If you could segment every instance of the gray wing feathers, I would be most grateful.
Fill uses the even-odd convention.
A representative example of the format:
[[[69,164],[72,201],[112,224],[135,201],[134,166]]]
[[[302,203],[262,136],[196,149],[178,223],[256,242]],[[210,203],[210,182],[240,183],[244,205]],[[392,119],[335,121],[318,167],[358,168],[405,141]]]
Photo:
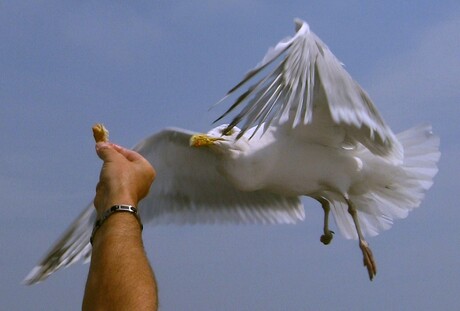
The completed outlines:
[[[327,112],[335,124],[339,124],[345,128],[349,138],[364,145],[372,152],[398,162],[402,160],[403,155],[402,149],[391,129],[387,126],[367,94],[352,78],[346,71],[340,62],[323,42],[310,30],[308,24],[296,19],[297,32],[293,38],[281,42],[269,51],[261,63],[252,70],[234,87],[227,94],[220,102],[239,89],[283,55],[287,55],[271,71],[249,87],[247,91],[240,95],[230,107],[217,121],[229,114],[237,107],[244,104],[243,108],[230,123],[228,130],[242,121],[246,121],[241,127],[240,137],[250,128],[256,125],[267,127],[274,120],[288,120],[293,127],[311,123],[316,114]],[[327,109],[321,109],[326,104]]]
[[[91,255],[91,246],[89,241],[96,216],[95,210],[93,204],[90,204],[70,226],[66,231],[37,266],[33,268],[31,272],[27,275],[23,282],[29,285],[40,282],[46,279],[49,275],[62,268],[66,268],[76,262],[83,260],[88,261]]]

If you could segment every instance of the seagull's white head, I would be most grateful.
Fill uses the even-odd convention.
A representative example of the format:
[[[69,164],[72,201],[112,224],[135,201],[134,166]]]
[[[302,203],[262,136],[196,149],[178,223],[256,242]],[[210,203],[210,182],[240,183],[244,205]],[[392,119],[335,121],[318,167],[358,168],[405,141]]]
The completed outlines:
[[[224,124],[212,129],[206,134],[197,134],[193,135],[190,139],[190,146],[195,147],[210,147],[214,151],[221,153],[228,153],[241,152],[246,149],[248,144],[248,140],[243,136],[237,139],[237,135],[242,131],[236,126],[228,130],[228,124]]]

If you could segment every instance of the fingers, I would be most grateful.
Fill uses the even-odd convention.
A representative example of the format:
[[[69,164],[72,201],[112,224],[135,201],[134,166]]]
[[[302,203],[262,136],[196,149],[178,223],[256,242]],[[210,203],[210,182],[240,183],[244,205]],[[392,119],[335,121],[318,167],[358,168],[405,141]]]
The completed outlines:
[[[142,156],[136,152],[125,148],[116,144],[111,143],[107,142],[98,142],[96,145],[96,151],[99,157],[104,161],[110,161],[121,155],[122,156],[129,161],[132,162],[143,160]]]
[[[113,144],[113,148],[121,154],[128,160],[132,162],[142,160],[144,159],[141,155],[134,151],[115,144]]]
[[[136,165],[132,167],[137,167],[141,169],[144,173],[149,178],[151,183],[155,179],[156,173],[155,169],[152,166],[143,156],[138,153],[134,151],[112,143],[108,142],[101,142],[96,144],[96,151],[98,155],[105,163],[110,162],[114,162],[127,161]]]

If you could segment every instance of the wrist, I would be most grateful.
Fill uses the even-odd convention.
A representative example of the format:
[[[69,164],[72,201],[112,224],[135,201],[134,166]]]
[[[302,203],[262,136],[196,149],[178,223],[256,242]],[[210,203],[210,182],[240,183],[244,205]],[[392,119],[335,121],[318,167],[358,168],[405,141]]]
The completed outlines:
[[[93,240],[96,234],[101,228],[106,227],[111,227],[114,225],[118,226],[127,227],[125,226],[131,227],[132,220],[136,218],[141,233],[143,229],[143,225],[139,215],[136,207],[129,205],[114,205],[108,209],[98,217],[95,223],[91,236],[90,241],[93,245]],[[130,218],[116,217],[116,215],[130,215],[131,220],[127,220]],[[109,220],[115,218],[118,220],[110,225]],[[118,225],[115,224],[118,222]]]
[[[119,193],[121,192],[114,194],[110,194],[104,197],[107,198],[101,202],[96,202],[95,200],[95,206],[97,213],[97,218],[101,217],[103,213],[104,213],[113,206],[116,205],[129,205],[137,207],[138,203],[138,200],[134,198],[134,196],[130,194],[126,193]]]

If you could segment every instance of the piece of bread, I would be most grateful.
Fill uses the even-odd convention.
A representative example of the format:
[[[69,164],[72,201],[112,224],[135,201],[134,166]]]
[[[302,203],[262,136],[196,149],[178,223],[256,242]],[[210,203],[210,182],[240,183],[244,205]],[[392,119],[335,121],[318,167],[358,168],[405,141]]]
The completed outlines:
[[[105,128],[103,124],[99,123],[96,123],[92,128],[94,138],[96,142],[96,143],[101,142],[108,142],[109,138],[109,133],[107,129]]]

